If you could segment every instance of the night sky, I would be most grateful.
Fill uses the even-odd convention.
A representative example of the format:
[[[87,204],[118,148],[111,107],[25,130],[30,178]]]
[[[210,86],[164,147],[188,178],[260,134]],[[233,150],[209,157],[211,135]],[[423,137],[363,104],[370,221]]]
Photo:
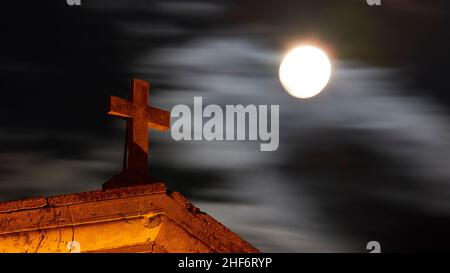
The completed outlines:
[[[104,182],[121,171],[125,122],[106,115],[107,96],[114,95],[127,98],[133,77],[147,80],[151,83],[150,100],[152,106],[169,110],[177,104],[193,105],[193,96],[202,96],[204,104],[280,104],[280,146],[276,152],[260,152],[258,142],[240,142],[174,141],[168,133],[150,131],[150,174],[164,180],[169,188],[182,192],[189,200],[261,250],[267,252],[366,252],[367,241],[379,241],[383,251],[448,251],[450,223],[450,96],[449,90],[450,32],[448,1],[384,0],[381,7],[369,7],[364,0],[328,1],[287,0],[195,1],[81,0],[81,6],[68,6],[65,0],[45,1],[11,1],[0,8],[1,41],[0,46],[0,201],[99,189]],[[299,100],[285,93],[278,79],[278,67],[283,56],[291,47],[306,41],[320,45],[331,55],[334,71],[328,87],[318,96],[309,100]]]

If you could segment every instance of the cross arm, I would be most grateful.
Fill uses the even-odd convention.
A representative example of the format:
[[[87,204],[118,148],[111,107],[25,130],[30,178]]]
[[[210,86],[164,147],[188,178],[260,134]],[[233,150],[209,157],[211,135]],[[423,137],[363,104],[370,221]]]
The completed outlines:
[[[108,101],[108,114],[110,115],[117,116],[125,118],[130,118],[132,117],[135,110],[135,108],[133,104],[126,100],[115,96],[111,96]]]
[[[161,131],[167,131],[170,127],[170,112],[156,108],[152,107],[148,107],[145,111],[146,119],[148,120],[148,124],[149,128],[152,128]]]

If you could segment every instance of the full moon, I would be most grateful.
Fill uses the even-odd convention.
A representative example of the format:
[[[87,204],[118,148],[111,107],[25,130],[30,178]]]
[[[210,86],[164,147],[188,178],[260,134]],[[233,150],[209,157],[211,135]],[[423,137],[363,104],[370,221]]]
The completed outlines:
[[[315,47],[306,45],[295,48],[286,55],[281,63],[279,70],[279,77],[283,87],[291,95],[298,98],[305,99],[313,97],[321,92],[327,84],[331,75],[331,64],[327,55],[321,50]]]

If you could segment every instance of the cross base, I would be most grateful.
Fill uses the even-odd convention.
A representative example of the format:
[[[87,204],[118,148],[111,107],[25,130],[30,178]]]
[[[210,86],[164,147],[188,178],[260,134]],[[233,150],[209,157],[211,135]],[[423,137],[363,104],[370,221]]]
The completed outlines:
[[[104,183],[102,187],[103,190],[111,189],[116,188],[127,187],[136,185],[151,184],[158,183],[162,183],[164,182],[160,180],[150,176],[151,175],[138,173],[128,170],[123,170],[120,174],[116,175]]]

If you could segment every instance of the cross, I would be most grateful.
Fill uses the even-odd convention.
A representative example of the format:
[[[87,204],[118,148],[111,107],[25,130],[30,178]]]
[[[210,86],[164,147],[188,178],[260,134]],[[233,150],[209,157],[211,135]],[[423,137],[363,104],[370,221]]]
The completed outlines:
[[[132,89],[130,93],[130,100],[126,100],[115,96],[110,97],[108,103],[108,114],[114,116],[127,119],[127,151],[128,156],[125,167],[122,173],[131,174],[136,177],[148,177],[148,129],[151,128],[161,131],[167,131],[170,126],[170,113],[167,111],[148,106],[149,90],[149,83],[138,79],[134,79]]]

